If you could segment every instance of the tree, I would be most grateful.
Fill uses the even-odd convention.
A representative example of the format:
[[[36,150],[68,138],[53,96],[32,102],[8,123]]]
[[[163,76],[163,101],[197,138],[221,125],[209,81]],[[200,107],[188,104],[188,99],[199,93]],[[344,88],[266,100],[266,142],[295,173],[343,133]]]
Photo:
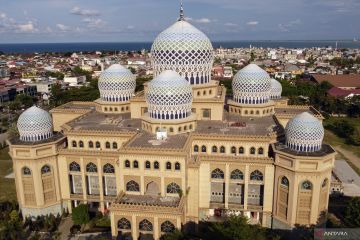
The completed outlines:
[[[22,94],[20,94],[16,96],[15,101],[16,101],[20,102],[21,106],[25,108],[31,107],[34,103],[34,101],[32,97],[28,95]]]
[[[73,209],[72,214],[72,219],[75,224],[80,225],[81,225],[81,231],[83,231],[86,224],[90,222],[90,219],[88,210],[88,206],[84,204],[80,204],[80,205]]]
[[[161,240],[183,240],[187,239],[185,235],[180,231],[176,229],[174,232],[165,234],[161,237]]]
[[[351,199],[345,211],[345,221],[349,227],[360,227],[360,197],[355,197]]]
[[[248,219],[244,216],[232,216],[223,222],[219,223],[209,223],[210,225],[205,238],[211,240],[211,239],[234,240],[249,240],[247,239],[256,240],[263,240],[267,239],[265,231],[261,226],[248,224]]]

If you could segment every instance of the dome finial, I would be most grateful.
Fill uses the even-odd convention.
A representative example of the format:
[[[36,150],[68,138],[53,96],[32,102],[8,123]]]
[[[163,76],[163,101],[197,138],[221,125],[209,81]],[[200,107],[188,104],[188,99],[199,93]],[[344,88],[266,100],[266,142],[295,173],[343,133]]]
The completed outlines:
[[[180,3],[180,14],[179,21],[184,21],[185,20],[184,13],[183,5],[183,1],[181,0]]]

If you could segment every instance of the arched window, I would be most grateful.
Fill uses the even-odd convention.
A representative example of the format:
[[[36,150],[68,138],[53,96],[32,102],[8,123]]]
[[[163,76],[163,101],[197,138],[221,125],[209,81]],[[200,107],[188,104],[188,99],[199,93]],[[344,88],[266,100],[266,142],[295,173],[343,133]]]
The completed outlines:
[[[76,141],[72,141],[72,147],[77,147],[77,142]]]
[[[171,183],[167,185],[167,193],[173,193],[171,194],[179,193],[180,191],[180,186],[177,184],[175,183]]]
[[[104,173],[113,174],[115,173],[115,169],[114,166],[108,163],[103,166],[103,171]]]
[[[220,148],[220,153],[225,153],[225,148],[226,147],[222,146]]]
[[[146,169],[150,169],[151,167],[151,165],[149,161],[146,161],[145,163],[145,167]]]
[[[107,142],[105,143],[106,147],[105,145],[106,149],[110,149],[110,142]]]
[[[201,148],[201,152],[204,152],[202,153],[206,152],[206,146],[204,144]]]
[[[174,130],[173,127],[170,127],[169,130],[171,133],[175,131]]]
[[[264,150],[261,146],[258,150],[258,154],[261,155],[264,153]]]
[[[23,167],[22,172],[23,175],[27,175],[27,176],[31,175],[31,170],[27,167]]]
[[[231,179],[238,180],[243,180],[243,173],[238,169],[236,169],[232,171],[230,177]]]
[[[255,149],[254,147],[251,147],[250,152],[250,154],[254,155],[256,150]]]
[[[94,163],[90,162],[90,163],[86,165],[86,171],[92,173],[96,173],[97,171],[97,167]]]
[[[112,148],[115,149],[117,149],[117,142],[113,142],[112,144]]]
[[[134,160],[133,164],[133,168],[138,168],[138,161],[136,160]]]
[[[263,174],[258,170],[253,171],[250,175],[250,180],[257,181],[263,181]]]
[[[151,222],[146,219],[142,220],[139,224],[139,230],[142,231],[146,231],[150,232],[153,231],[153,226]]]
[[[199,151],[199,147],[200,146],[196,145],[194,147],[194,152],[198,152]]]
[[[177,162],[175,164],[175,170],[180,170],[181,168],[180,164],[181,163]]]
[[[125,160],[125,164],[124,162],[125,168],[130,168],[130,161],[129,160]]]
[[[211,178],[216,179],[224,179],[224,172],[218,168],[216,168],[216,169],[212,171],[211,176]]]
[[[282,176],[281,182],[281,186],[286,187],[284,188],[289,188],[289,181],[287,177],[286,179],[285,175],[283,178]]]
[[[161,232],[168,233],[174,232],[175,231],[175,227],[174,224],[169,221],[166,221],[162,223],[161,226]]]
[[[178,127],[178,132],[181,132],[182,130],[182,128],[180,127]]]
[[[84,147],[84,145],[83,141],[79,141],[79,147],[82,148]]]
[[[52,172],[51,171],[51,170],[50,166],[46,165],[44,165],[41,169],[41,174],[44,174]]]
[[[244,147],[240,147],[239,150],[239,154],[244,154],[245,150],[244,152]]]
[[[132,180],[130,181],[126,184],[126,191],[138,192],[140,191],[139,184],[136,182]]]
[[[100,142],[96,141],[96,148],[100,148],[101,147]]]
[[[94,146],[93,142],[91,141],[88,142],[88,147],[91,148],[95,147]]]
[[[322,184],[322,188],[325,188],[326,187],[328,183],[328,179],[327,178],[323,180]]]
[[[233,146],[231,148],[231,153],[234,154],[236,153],[236,148],[237,147]]]
[[[301,187],[303,190],[312,190],[312,183],[310,181],[306,180],[307,181],[302,182]]]
[[[80,165],[77,163],[75,162],[71,162],[73,163],[70,163],[69,167],[70,171],[75,172],[80,172],[81,170]]]
[[[215,153],[217,153],[218,149],[217,151],[217,146],[213,146],[212,148],[212,152]]]
[[[159,169],[159,162],[155,161],[154,164],[154,169]]]
[[[171,162],[166,162],[166,168],[167,170],[171,170],[172,166]]]
[[[131,229],[131,225],[130,221],[125,218],[121,218],[118,222],[118,229],[125,230],[127,230]]]

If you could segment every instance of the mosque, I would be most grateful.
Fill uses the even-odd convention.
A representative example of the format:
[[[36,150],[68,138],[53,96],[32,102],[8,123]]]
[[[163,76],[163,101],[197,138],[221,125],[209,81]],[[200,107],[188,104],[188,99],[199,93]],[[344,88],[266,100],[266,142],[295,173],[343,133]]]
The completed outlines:
[[[324,133],[321,114],[313,107],[288,105],[287,99],[281,96],[281,84],[270,77],[268,73],[254,64],[249,64],[238,72],[232,80],[233,99],[226,98],[226,88],[210,78],[214,58],[212,44],[205,34],[186,21],[181,7],[180,18],[173,25],[159,34],[152,45],[151,54],[154,76],[153,80],[145,83],[143,91],[135,92],[135,76],[127,69],[118,64],[114,64],[102,72],[99,81],[100,98],[93,102],[71,102],[55,108],[48,112],[34,106],[23,112],[17,122],[19,136],[8,140],[13,164],[18,202],[24,216],[33,216],[62,213],[66,208],[71,214],[72,209],[82,203],[88,204],[90,211],[109,212],[112,236],[125,236],[129,239],[159,239],[162,235],[178,229],[196,229],[197,224],[203,221],[218,221],[230,215],[244,215],[249,218],[249,222],[271,228],[289,229],[297,224],[308,225],[317,223],[321,214],[327,211],[331,174],[336,153],[332,147],[323,143]]]

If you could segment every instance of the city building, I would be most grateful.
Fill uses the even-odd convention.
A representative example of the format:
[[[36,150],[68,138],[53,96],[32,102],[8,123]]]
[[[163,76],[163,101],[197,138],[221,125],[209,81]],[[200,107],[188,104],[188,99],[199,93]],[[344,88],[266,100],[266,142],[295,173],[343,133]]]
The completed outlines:
[[[116,63],[101,73],[99,81],[100,99],[93,102],[71,102],[53,109],[49,113],[35,106],[28,109],[21,114],[18,121],[19,136],[8,140],[12,159],[19,205],[24,216],[34,216],[60,213],[65,209],[71,210],[81,203],[88,204],[90,211],[110,212],[112,236],[122,235],[134,239],[159,239],[161,235],[182,228],[194,231],[199,221],[218,221],[229,215],[246,215],[252,223],[257,223],[265,227],[290,229],[297,224],[308,225],[317,223],[322,213],[327,211],[331,176],[335,153],[332,147],[323,143],[324,132],[321,113],[309,106],[288,106],[286,98],[281,97],[281,85],[255,64],[249,64],[237,73],[232,80],[233,98],[225,101],[226,88],[210,78],[214,58],[212,45],[204,34],[186,21],[181,7],[179,20],[160,34],[154,41],[151,52],[154,79],[144,84],[144,91],[135,92],[135,77],[129,70]]]

